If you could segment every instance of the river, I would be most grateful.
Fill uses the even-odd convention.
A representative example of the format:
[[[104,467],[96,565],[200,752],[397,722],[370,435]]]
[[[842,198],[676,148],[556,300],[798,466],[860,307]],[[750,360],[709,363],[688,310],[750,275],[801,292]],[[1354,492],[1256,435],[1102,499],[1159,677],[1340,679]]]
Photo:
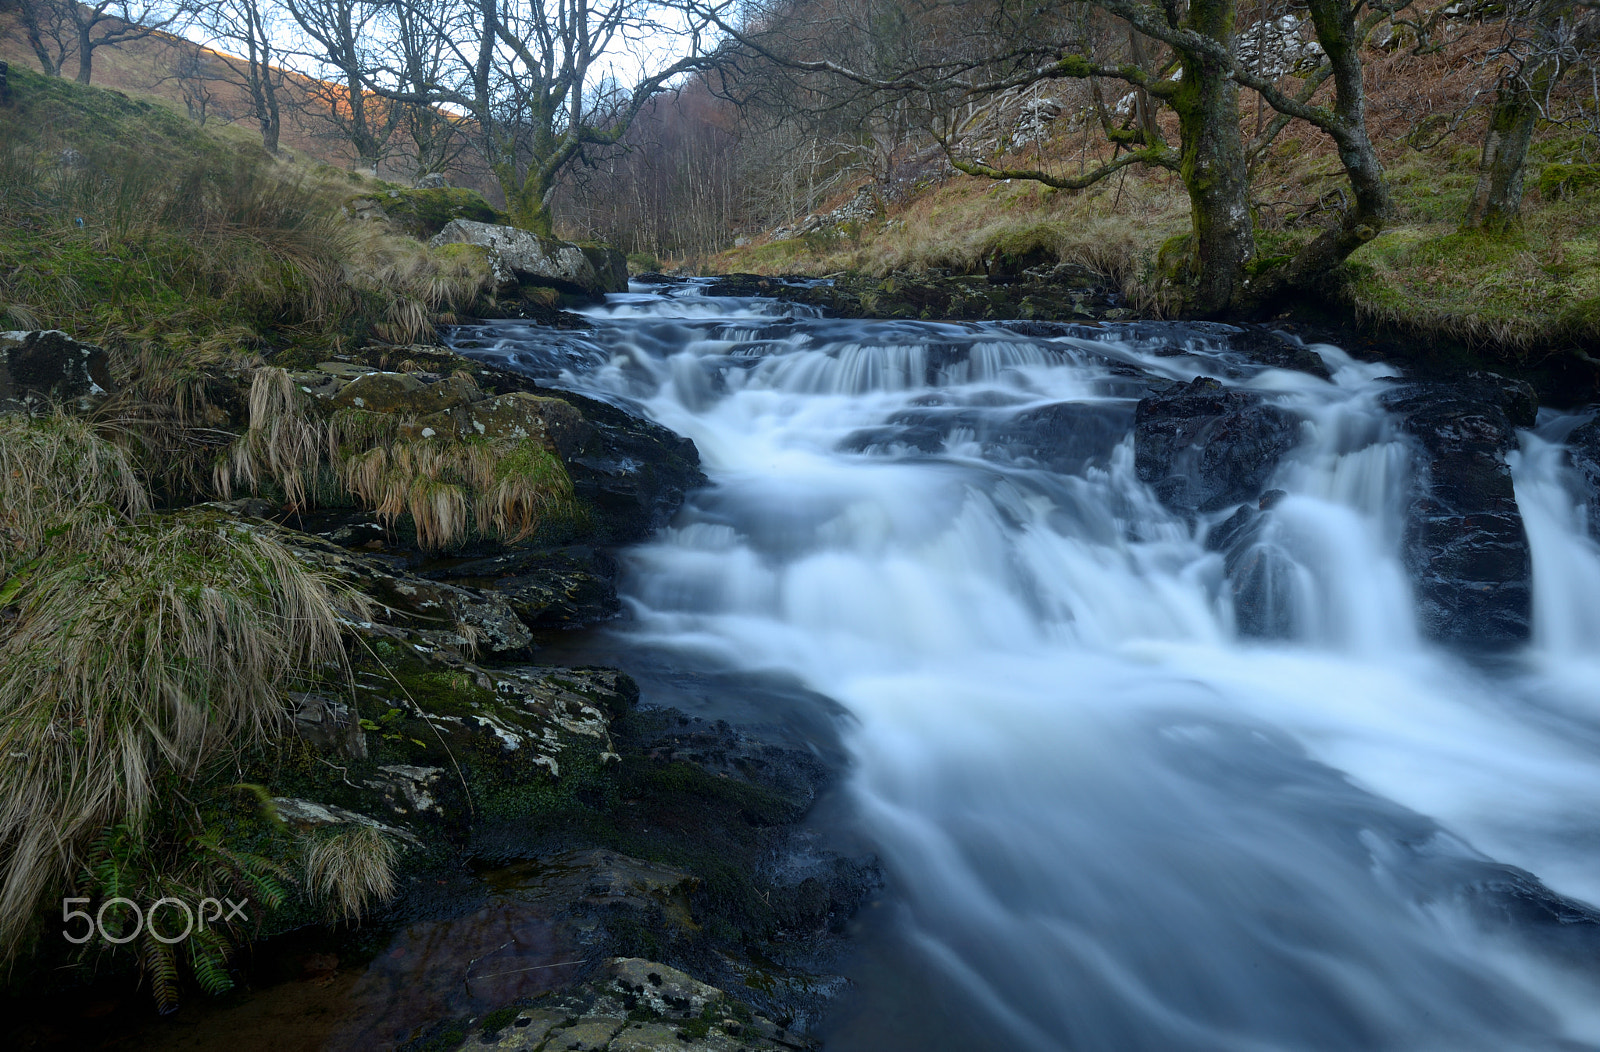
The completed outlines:
[[[1546,413],[1510,459],[1534,561],[1534,640],[1510,652],[1458,653],[1424,641],[1400,550],[1411,449],[1376,399],[1392,369],[1319,346],[1334,379],[1261,367],[1228,350],[1224,330],[1163,327],[1081,329],[827,319],[779,301],[713,297],[694,282],[635,289],[587,312],[593,331],[563,334],[509,321],[461,328],[453,339],[469,353],[635,409],[696,442],[711,481],[657,538],[625,554],[625,621],[610,631],[613,643],[658,665],[783,677],[833,702],[847,757],[841,820],[882,858],[890,893],[860,933],[848,993],[821,1030],[831,1050],[1068,1049],[1075,1052],[1600,1049],[1596,961],[1600,860],[1600,561],[1559,443],[1579,419]],[[1233,508],[1188,519],[1168,511],[1134,471],[1133,408],[1154,382],[1201,376],[1260,393],[1302,418],[1298,446],[1279,463],[1257,548],[1273,581],[1275,639],[1242,634],[1223,555],[1205,543]],[[1048,450],[1018,430],[1049,410]]]

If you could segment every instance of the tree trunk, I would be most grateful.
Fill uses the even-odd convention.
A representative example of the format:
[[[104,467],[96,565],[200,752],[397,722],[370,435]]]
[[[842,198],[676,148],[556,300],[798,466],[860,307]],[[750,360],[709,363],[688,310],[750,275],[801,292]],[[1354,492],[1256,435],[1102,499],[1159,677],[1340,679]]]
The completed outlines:
[[[554,181],[541,176],[541,166],[535,161],[529,165],[526,175],[519,178],[512,163],[505,162],[495,167],[495,174],[506,199],[508,216],[513,226],[544,236],[553,236],[553,217],[549,200]]]
[[[94,48],[89,27],[84,27],[79,30],[79,64],[76,80],[79,84],[87,85],[91,83],[92,65],[92,55]]]
[[[1554,85],[1562,72],[1558,58],[1547,55],[1502,78],[1497,90],[1497,98],[1487,126],[1476,188],[1464,222],[1465,227],[1501,232],[1516,224],[1519,218],[1526,156],[1540,113],[1539,102]]]
[[[48,76],[60,76],[62,72],[61,66],[50,53],[44,43],[42,31],[38,22],[37,13],[33,5],[38,0],[22,0],[20,8],[26,36],[29,44],[40,63],[42,72]]]
[[[1309,7],[1317,38],[1329,60],[1335,87],[1334,120],[1323,127],[1334,139],[1342,166],[1350,183],[1353,201],[1345,210],[1339,226],[1320,235],[1296,255],[1283,278],[1288,287],[1303,288],[1319,284],[1354,251],[1377,236],[1392,219],[1393,207],[1384,172],[1367,130],[1365,118],[1364,73],[1360,52],[1363,41],[1358,23],[1358,6],[1350,0],[1310,0]]]
[[[1239,295],[1244,285],[1245,265],[1255,256],[1248,176],[1238,114],[1238,88],[1225,67],[1197,54],[1183,54],[1180,87],[1169,101],[1179,118],[1181,134],[1181,175],[1191,201],[1192,233],[1188,262],[1186,314],[1209,316],[1223,312]],[[1189,11],[1189,28],[1231,46],[1235,5],[1233,0],[1194,0]]]

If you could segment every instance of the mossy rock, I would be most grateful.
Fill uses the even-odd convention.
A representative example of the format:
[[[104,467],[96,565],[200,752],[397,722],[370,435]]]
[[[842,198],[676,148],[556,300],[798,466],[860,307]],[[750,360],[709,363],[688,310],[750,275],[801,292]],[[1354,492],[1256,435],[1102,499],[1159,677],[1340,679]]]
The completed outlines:
[[[1548,164],[1541,171],[1537,184],[1540,194],[1548,200],[1568,196],[1580,196],[1600,191],[1600,164]]]
[[[384,206],[391,220],[407,232],[421,239],[431,238],[453,220],[460,219],[486,223],[501,223],[505,218],[493,209],[477,191],[463,188],[446,187],[426,189],[402,189],[397,191],[398,196],[384,199]]]

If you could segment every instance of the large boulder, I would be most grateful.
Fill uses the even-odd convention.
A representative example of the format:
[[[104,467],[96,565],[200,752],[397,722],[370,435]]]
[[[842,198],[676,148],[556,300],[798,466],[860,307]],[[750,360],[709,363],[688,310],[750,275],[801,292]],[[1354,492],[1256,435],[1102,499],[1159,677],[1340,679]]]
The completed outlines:
[[[627,290],[626,261],[615,249],[583,246],[508,226],[455,218],[429,241],[434,246],[459,243],[477,245],[487,250],[497,282],[503,287],[519,285],[547,286],[563,291],[594,296]],[[621,260],[620,272],[611,258],[612,253]]]
[[[101,348],[79,342],[59,330],[0,332],[0,411],[38,408],[48,404],[82,404],[92,396],[106,393],[112,388],[107,355]]]
[[[1299,442],[1300,419],[1283,408],[1264,402],[1257,393],[1230,389],[1215,379],[1200,377],[1187,384],[1176,384],[1139,401],[1135,414],[1135,466],[1139,479],[1152,485],[1161,501],[1172,510],[1184,513],[1216,511],[1258,497],[1272,475],[1281,457]]]
[[[1439,640],[1478,644],[1509,644],[1528,638],[1531,612],[1531,558],[1505,455],[1516,446],[1515,428],[1532,425],[1537,403],[1529,386],[1489,374],[1474,374],[1463,382],[1419,381],[1400,383],[1381,397],[1382,404],[1396,415],[1417,449],[1418,471],[1408,509],[1404,540],[1404,559],[1416,583],[1419,613],[1424,630]]]

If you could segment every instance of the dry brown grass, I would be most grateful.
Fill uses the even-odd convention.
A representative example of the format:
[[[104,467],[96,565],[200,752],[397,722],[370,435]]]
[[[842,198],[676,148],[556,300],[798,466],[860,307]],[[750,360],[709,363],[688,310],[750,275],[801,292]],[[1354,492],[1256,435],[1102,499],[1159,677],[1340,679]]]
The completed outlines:
[[[394,866],[398,852],[392,839],[376,828],[359,824],[353,824],[334,832],[305,837],[302,848],[306,889],[309,897],[324,904],[329,920],[358,920],[376,903],[388,902],[397,893]]]
[[[126,449],[105,440],[87,422],[64,416],[34,421],[20,414],[0,415],[0,608],[25,583],[18,575],[27,573],[27,565],[46,554],[46,549],[76,550],[97,542],[107,531],[149,509],[150,499]]]
[[[558,458],[531,443],[497,443],[439,438],[382,444],[348,458],[343,465],[343,482],[352,494],[391,524],[405,516],[414,524],[420,546],[426,549],[445,549],[459,542],[472,528],[515,541],[531,535],[550,514],[564,512],[572,499],[571,483]]]

